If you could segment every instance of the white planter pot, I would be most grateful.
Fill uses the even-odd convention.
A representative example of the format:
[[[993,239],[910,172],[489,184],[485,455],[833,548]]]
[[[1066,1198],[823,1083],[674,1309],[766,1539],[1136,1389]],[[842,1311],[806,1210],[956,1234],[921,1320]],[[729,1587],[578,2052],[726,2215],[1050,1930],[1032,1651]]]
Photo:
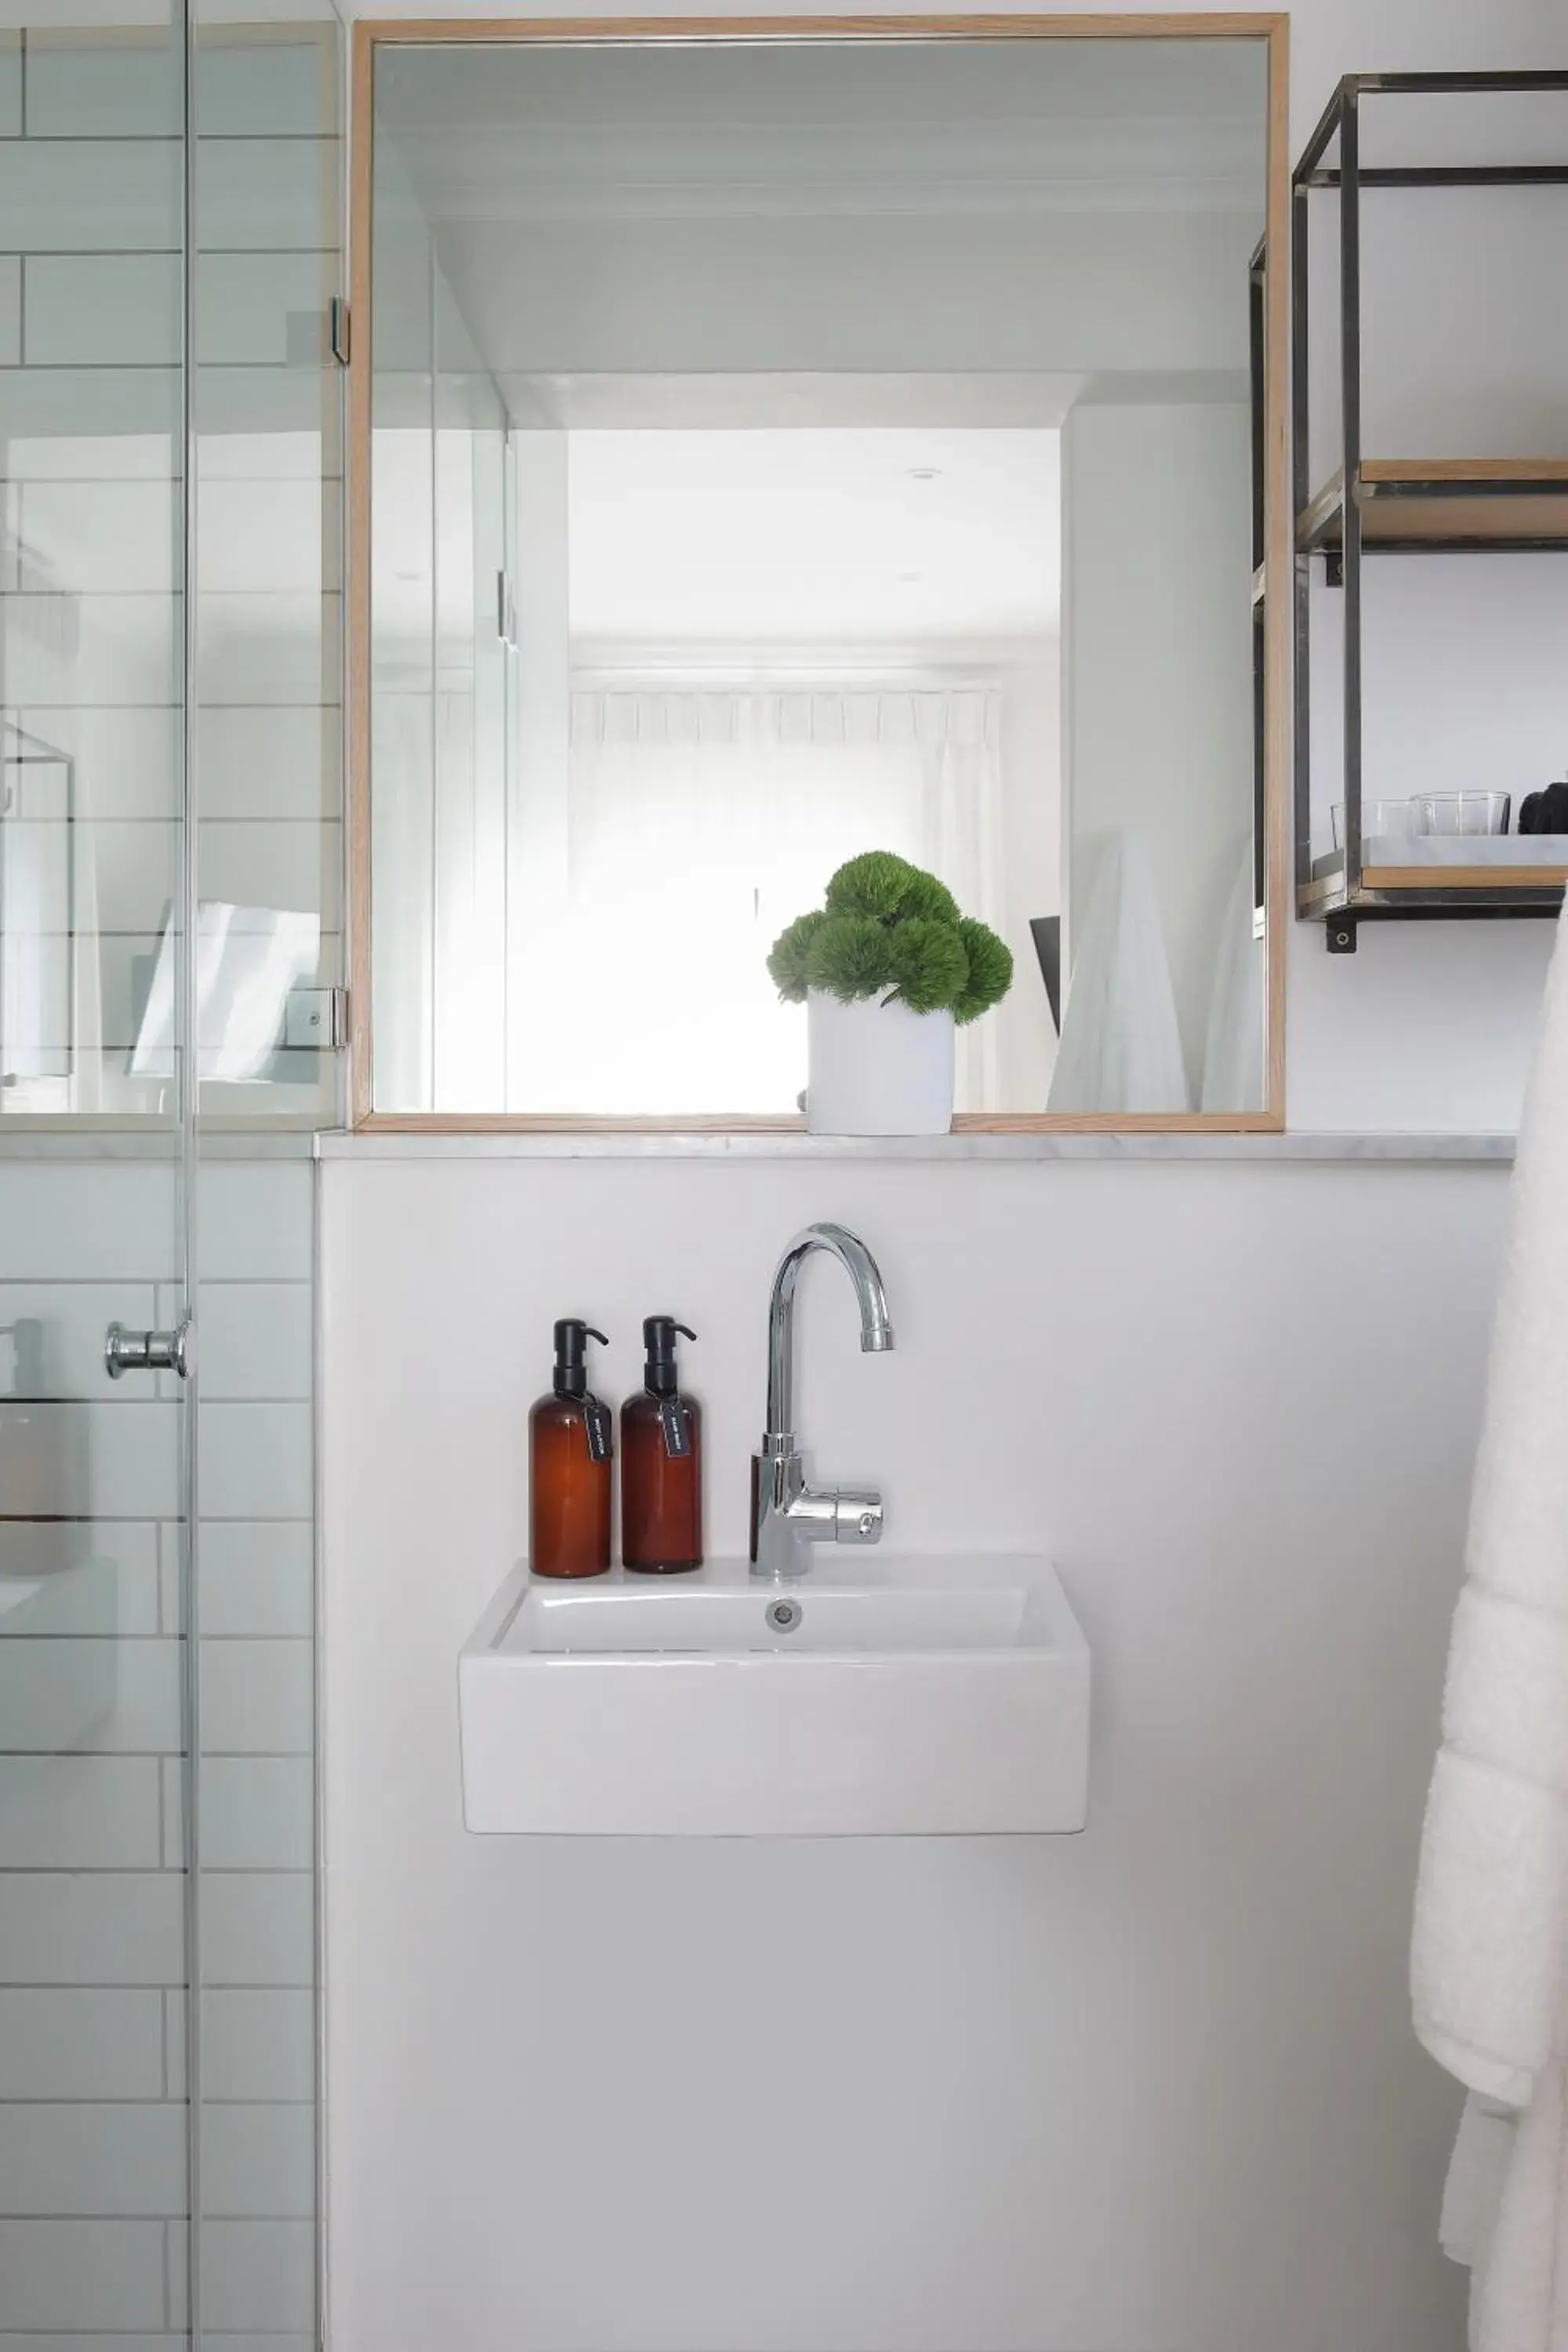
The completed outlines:
[[[931,1135],[950,1131],[954,1082],[954,1023],[949,1011],[917,1015],[902,1003],[865,999],[845,1003],[825,992],[808,991],[808,1049],[807,1127],[811,1133],[846,1135]]]

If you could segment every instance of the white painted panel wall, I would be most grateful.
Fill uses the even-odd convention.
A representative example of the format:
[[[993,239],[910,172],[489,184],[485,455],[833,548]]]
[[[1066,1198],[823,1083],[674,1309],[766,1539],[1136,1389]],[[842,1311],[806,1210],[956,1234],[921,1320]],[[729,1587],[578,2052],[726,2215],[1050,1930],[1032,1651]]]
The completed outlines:
[[[1436,2249],[1436,2201],[1457,2100],[1408,2032],[1406,1924],[1507,1184],[1495,1169],[517,1163],[331,1163],[324,1171],[330,2081],[333,2327],[338,2352],[1458,2352],[1461,2283]],[[1078,1841],[668,1846],[476,1841],[461,1826],[456,1717],[456,1651],[525,1538],[527,1404],[547,1381],[551,1319],[589,1314],[612,1334],[602,1385],[614,1398],[637,1380],[638,1318],[657,1303],[691,1320],[690,1376],[708,1410],[710,1543],[742,1548],[747,1454],[761,1424],[766,1286],[778,1247],[810,1216],[845,1217],[881,1255],[900,1341],[891,1358],[863,1359],[831,1267],[804,1283],[801,1424],[825,1474],[881,1477],[898,1539],[921,1549],[1050,1546],[1090,1635],[1098,1674],[1090,1828]],[[1321,1313],[1325,1286],[1352,1266],[1360,1290],[1353,1332]],[[458,1328],[438,1361],[410,1359],[409,1332]]]

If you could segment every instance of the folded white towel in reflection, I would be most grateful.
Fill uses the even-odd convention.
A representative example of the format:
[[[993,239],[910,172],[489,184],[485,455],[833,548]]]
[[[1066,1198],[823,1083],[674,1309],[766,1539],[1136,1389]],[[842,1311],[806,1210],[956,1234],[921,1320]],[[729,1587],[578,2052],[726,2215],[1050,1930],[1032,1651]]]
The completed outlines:
[[[1481,1438],[1473,1487],[1465,1585],[1456,1609],[1444,1702],[1442,1746],[1435,1766],[1423,1838],[1412,1954],[1413,2015],[1422,2042],[1473,2093],[1455,2150],[1442,2225],[1444,2245],[1472,2266],[1471,2341],[1475,2352],[1568,2352],[1568,2145],[1564,2132],[1564,2060],[1568,2058],[1568,934],[1560,931],[1521,1138]]]
[[[1080,930],[1074,942],[1064,1017],[1048,1097],[1050,1112],[1171,1112],[1189,1109],[1190,1097],[1157,889],[1147,857],[1132,836],[1115,833],[1104,845]]]

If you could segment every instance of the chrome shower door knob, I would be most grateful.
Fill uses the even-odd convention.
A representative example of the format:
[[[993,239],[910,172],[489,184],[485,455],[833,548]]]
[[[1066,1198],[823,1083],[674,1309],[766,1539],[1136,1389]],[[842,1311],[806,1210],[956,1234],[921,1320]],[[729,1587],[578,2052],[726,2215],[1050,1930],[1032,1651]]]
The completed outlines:
[[[133,1331],[114,1321],[107,1327],[103,1361],[110,1379],[118,1380],[131,1370],[154,1372],[172,1370],[183,1381],[189,1376],[189,1342],[193,1318],[187,1314],[174,1329]]]

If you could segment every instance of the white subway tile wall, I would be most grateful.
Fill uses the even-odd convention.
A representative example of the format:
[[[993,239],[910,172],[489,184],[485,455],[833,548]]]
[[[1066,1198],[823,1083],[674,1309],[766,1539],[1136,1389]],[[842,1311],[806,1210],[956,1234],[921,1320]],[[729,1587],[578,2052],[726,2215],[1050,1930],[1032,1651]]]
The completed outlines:
[[[238,2100],[213,2107],[206,2118],[201,2147],[204,2214],[218,2218],[245,2219],[261,2207],[279,2219],[310,2220],[315,2210],[315,2143],[312,2110],[306,2105],[247,2105]]]
[[[173,2352],[188,2330],[184,1811],[183,1404],[171,1380],[106,1382],[100,1361],[105,1324],[160,1325],[181,1301],[174,1161],[7,1156],[5,1113],[166,1109],[167,1080],[130,1067],[180,868],[182,494],[180,58],[164,36],[46,28],[0,32],[0,2352]],[[232,2352],[305,2352],[315,2337],[315,1918],[312,1171],[303,1160],[205,1159],[198,1173],[196,1591],[202,1633],[198,1839],[203,2128],[196,2196],[205,2328]],[[323,0],[310,25],[215,29],[197,37],[197,749],[198,895],[319,918],[321,979],[341,978],[341,394],[326,363],[325,307],[340,288],[339,31]],[[279,1050],[253,1080],[205,1080],[202,1108],[246,1124],[331,1122],[338,1080],[328,1056]]]
[[[167,2326],[170,2316],[166,2235],[172,2225],[147,2220],[39,2218],[0,2220],[0,2278],[4,2278],[5,2315],[17,2330],[99,2331],[110,2336],[103,2352],[121,2352],[121,2329],[156,2330]],[[9,2329],[4,2338],[7,2352],[16,2352],[17,2336]],[[47,2339],[58,2346],[58,2333]]]
[[[167,1049],[133,1064],[164,928],[178,899],[184,503],[181,394],[183,157],[180,58],[166,34],[51,26],[0,35],[0,1114],[167,1109],[171,1081]],[[339,57],[341,35],[323,0],[300,0],[309,23],[198,32],[195,70],[197,367],[193,373],[198,551],[195,588],[198,896],[205,902],[301,917],[317,927],[318,957],[300,982],[342,983],[342,385],[326,342],[327,309],[342,289]],[[208,1047],[203,1107],[227,1116],[329,1124],[336,1115],[339,1075],[331,1055],[285,1046],[279,1000],[275,1049],[219,1069]]]
[[[0,2352],[92,2334],[99,2352],[180,2340],[186,2202],[181,1583],[176,1402],[149,1383],[107,1384],[100,1364],[104,1324],[161,1321],[175,1302],[174,1171],[162,1163],[0,1161],[0,1489],[26,1473],[38,1520],[0,1519]],[[200,1168],[201,1276],[196,1288],[203,1478],[196,1547],[202,1632],[201,1860],[203,2277],[213,2330],[277,2345],[309,2338],[314,2300],[315,2052],[312,1172],[304,1161],[223,1160]],[[82,1513],[63,1555],[53,1506]]]
[[[166,1995],[185,1979],[184,1874],[167,1839],[163,1776],[182,1769],[179,1620],[165,1612],[162,1570],[166,1532],[179,1508],[177,1406],[134,1381],[110,1386],[100,1367],[105,1323],[149,1324],[177,1259],[175,1175],[172,1162],[54,1162],[0,1159],[0,2347],[96,2340],[103,2352],[178,2341],[168,2289],[169,2231],[186,2215],[186,2112],[172,2092]]]
[[[203,2116],[200,2198],[203,2323],[233,2352],[249,2339],[279,2352],[314,2326],[316,2023],[313,1321],[314,1179],[303,1161],[207,1161],[198,1198],[199,1517],[196,1544],[201,1659],[200,1809]]]
[[[145,34],[141,40],[86,41],[79,31],[51,31],[36,26],[26,37],[26,126],[28,135],[38,139],[132,138],[178,138],[183,125],[182,93],[165,40]]]

